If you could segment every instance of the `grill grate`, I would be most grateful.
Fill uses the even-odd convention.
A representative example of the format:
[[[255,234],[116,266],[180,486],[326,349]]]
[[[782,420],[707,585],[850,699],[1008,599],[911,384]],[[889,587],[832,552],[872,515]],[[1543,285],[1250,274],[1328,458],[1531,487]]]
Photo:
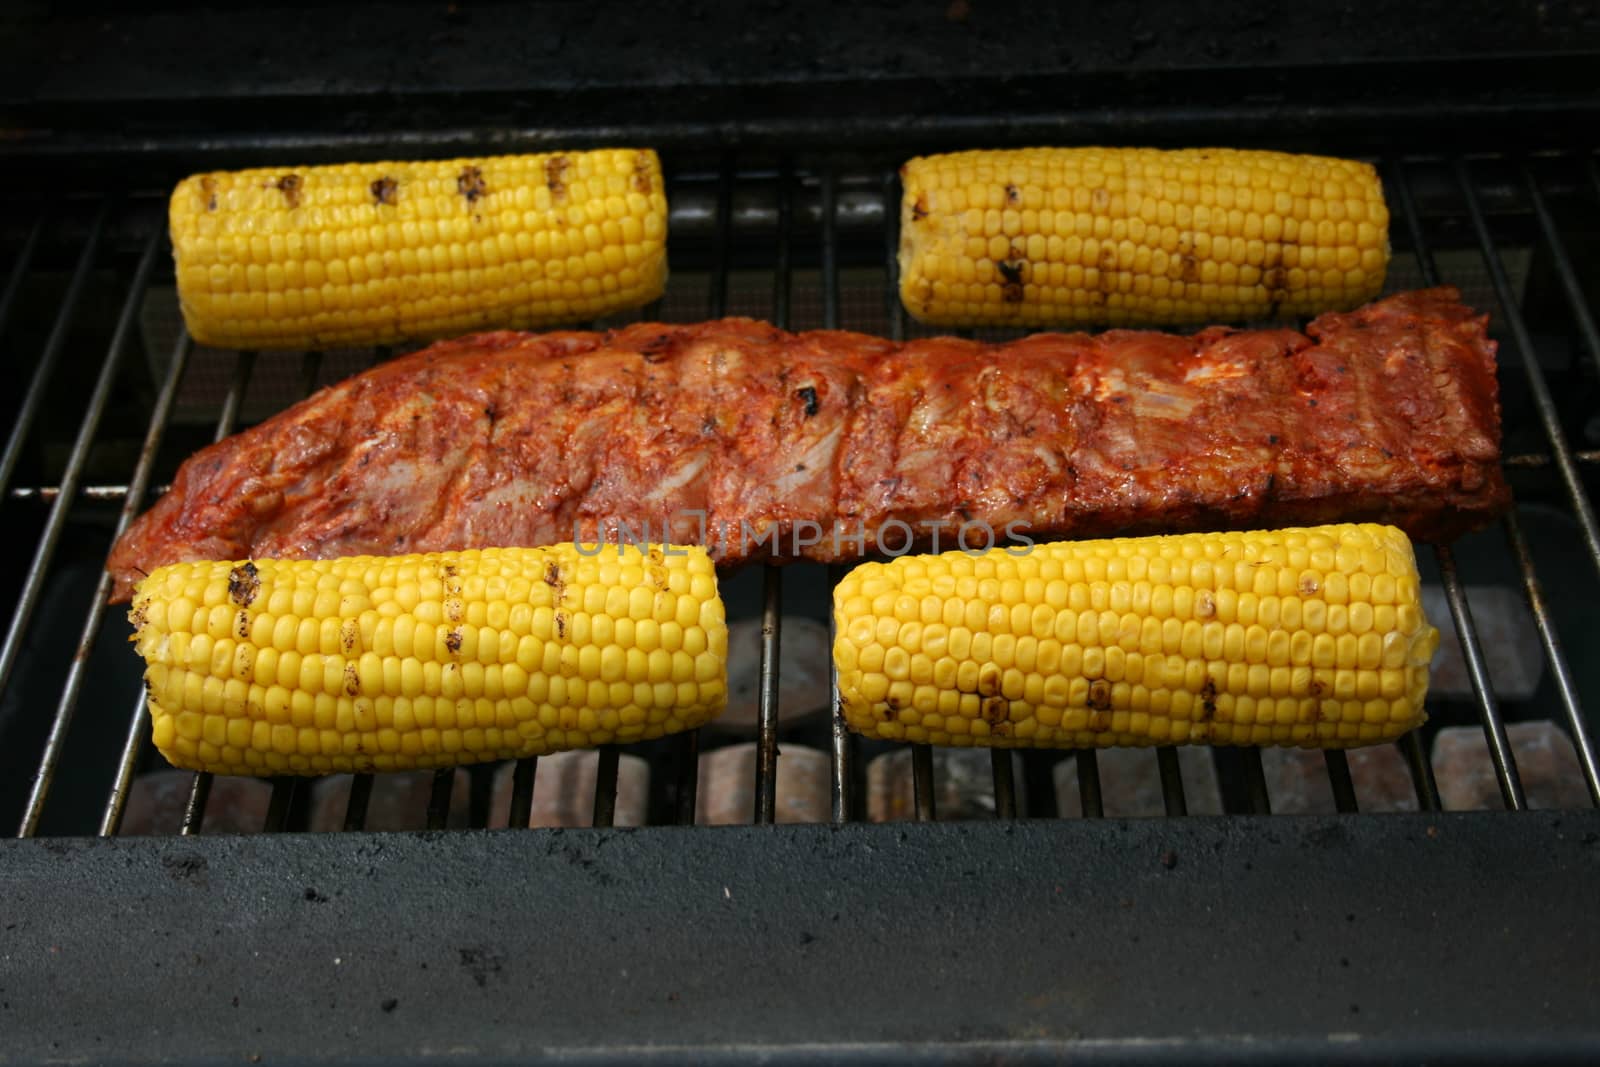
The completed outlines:
[[[1553,203],[1595,224],[1600,172],[1591,156],[1566,152],[1522,158],[1407,157],[1380,163],[1396,216],[1397,276],[1411,267],[1425,285],[1451,280],[1438,264],[1475,249],[1488,283],[1468,298],[1492,311],[1502,343],[1507,439],[1519,445],[1506,461],[1523,504],[1557,504],[1591,565],[1600,573],[1600,533],[1587,487],[1600,452],[1575,447],[1564,424],[1557,389],[1589,380],[1600,361],[1600,340],[1580,265],[1573,260]],[[184,377],[196,369],[196,348],[180,331],[153,397],[141,447],[124,484],[92,480],[90,457],[105,449],[101,433],[152,285],[169,277],[156,200],[112,189],[93,202],[91,219],[66,256],[71,268],[16,412],[0,463],[0,499],[13,509],[47,508],[14,599],[0,655],[0,695],[44,673],[22,656],[69,530],[98,530],[106,502],[120,501],[113,537],[161,490],[154,476],[183,454],[167,437]],[[747,162],[728,150],[709,171],[672,171],[675,229],[682,218],[687,264],[665,300],[639,317],[719,317],[729,310],[733,275],[770,271],[769,318],[783,328],[814,307],[824,328],[861,326],[842,317],[863,271],[875,272],[867,294],[880,301],[886,332],[897,340],[912,332],[896,296],[898,185],[892,166],[826,158]],[[24,754],[34,773],[19,811],[18,836],[39,834],[49,801],[64,789],[106,789],[97,832],[116,835],[136,770],[153,763],[142,691],[118,695],[133,705],[107,782],[93,760],[75,762],[70,737],[90,679],[92,650],[117,631],[104,605],[110,578],[103,573],[81,606],[81,628],[40,746]],[[49,401],[81,343],[89,283],[113,255],[125,258],[128,231],[137,235],[121,303],[76,432],[51,484],[17,484],[19,471],[48,467],[57,426]],[[1501,524],[1509,558],[1531,612],[1553,688],[1591,800],[1600,806],[1600,762],[1529,533],[1520,510]],[[1438,546],[1433,554],[1502,799],[1514,811],[1529,806],[1474,614],[1455,546]],[[761,621],[757,746],[752,822],[775,822],[780,729],[778,654],[787,593],[812,574],[769,566],[761,569],[757,613]],[[1524,252],[1555,278],[1572,329],[1539,318],[1542,333],[1569,333],[1588,361],[1548,372],[1527,314],[1509,263]],[[831,813],[835,823],[859,819],[865,811],[863,747],[836,710],[825,733],[831,761]],[[8,339],[42,254],[60,255],[53,218],[39,217],[20,239],[0,298],[0,340]],[[665,808],[682,825],[695,821],[700,738],[690,732],[659,750],[657,762],[672,771]],[[1260,751],[1243,749],[1217,756],[1224,794],[1243,798],[1231,808],[1266,815],[1273,808]],[[215,441],[236,430],[262,362],[251,352],[224,354],[227,382],[209,435]],[[1398,743],[1422,811],[1438,811],[1441,804],[1426,746],[1415,732]],[[619,751],[604,745],[598,757],[592,824],[609,827],[615,816]],[[911,745],[915,818],[936,819],[935,759],[928,745]],[[1153,749],[1165,813],[1182,816],[1189,810],[1176,749]],[[1083,816],[1104,815],[1100,762],[1092,750],[1073,753]],[[1344,752],[1325,754],[1327,780],[1338,813],[1356,813],[1362,805]],[[1021,808],[1011,758],[997,750],[991,762],[996,817],[1013,819]],[[300,779],[275,779],[262,831],[296,826]],[[527,825],[539,760],[530,757],[514,767],[508,812],[511,825]],[[424,816],[430,830],[449,822],[455,772],[435,776]],[[211,776],[197,774],[177,833],[198,834],[211,794]],[[356,775],[351,787],[343,828],[362,829],[373,788],[372,775]],[[325,368],[322,352],[303,353],[296,377],[300,396],[314,390]],[[490,825],[487,773],[474,771],[470,826]],[[1514,363],[1526,377],[1526,398],[1509,388]],[[1563,593],[1594,575],[1559,579]],[[686,303],[703,284],[704,306]],[[830,586],[843,570],[827,569]]]

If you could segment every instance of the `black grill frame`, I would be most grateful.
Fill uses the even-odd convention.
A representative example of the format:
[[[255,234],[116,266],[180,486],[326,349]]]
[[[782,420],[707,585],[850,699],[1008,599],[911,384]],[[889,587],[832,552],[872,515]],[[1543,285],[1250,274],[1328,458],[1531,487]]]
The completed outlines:
[[[859,745],[836,714],[829,730],[834,827],[770,827],[779,736],[776,657],[786,572],[762,571],[761,724],[752,828],[485,832],[100,841],[44,839],[0,845],[0,883],[16,903],[0,942],[0,988],[17,1002],[23,1055],[50,1055],[60,995],[74,1030],[57,1048],[91,1055],[95,1038],[138,1058],[182,1059],[257,1049],[291,1059],[432,1054],[451,1046],[481,1060],[548,1052],[560,1058],[1002,1058],[1195,1059],[1593,1058],[1600,1041],[1589,1007],[1600,990],[1586,908],[1600,861],[1596,812],[1529,813],[1454,550],[1433,549],[1505,806],[1517,815],[1443,815],[1425,748],[1413,734],[1399,746],[1413,774],[1419,814],[1363,817],[1343,752],[1326,755],[1338,817],[1273,817],[1259,752],[1241,749],[1232,766],[1247,815],[1189,817],[1174,750],[1156,750],[1169,821],[1103,820],[1095,753],[1076,752],[1085,821],[1019,822],[1010,760],[994,760],[995,825],[862,826]],[[812,120],[790,116],[502,130],[460,125],[372,134],[331,131],[127,136],[101,131],[25,140],[0,153],[24,174],[66,166],[73,208],[91,208],[57,312],[0,457],[0,500],[11,509],[48,504],[0,651],[0,691],[17,673],[61,536],[96,501],[121,501],[117,530],[152,499],[162,439],[193,345],[181,336],[153,402],[143,447],[124,484],[85,482],[85,471],[149,286],[166,268],[158,191],[195,166],[445,154],[636,141],[665,147],[677,238],[709,277],[706,316],[727,310],[730,273],[745,254],[735,210],[752,184],[777,189],[744,223],[772,234],[773,322],[789,326],[799,263],[816,264],[823,326],[841,326],[840,270],[881,247],[888,335],[907,333],[893,283],[898,189],[892,162],[917,150],[1038,142],[1230,140],[1280,144],[1377,155],[1394,212],[1393,239],[1433,284],[1438,236],[1478,249],[1497,304],[1504,368],[1521,363],[1541,446],[1507,455],[1506,466],[1577,517],[1584,554],[1600,570],[1600,542],[1588,489],[1599,454],[1573,446],[1503,260],[1504,216],[1515,216],[1549,259],[1586,363],[1600,362],[1600,329],[1550,201],[1579,199],[1600,215],[1600,170],[1585,134],[1593,100],[1558,94],[1534,109],[1557,126],[1518,130],[1521,102],[1365,100],[1343,107],[1297,101],[1198,107],[1162,103],[1015,115],[1001,128],[980,115]],[[77,321],[87,279],[112,249],[135,267],[70,452],[53,484],[12,484]],[[1558,718],[1574,739],[1591,802],[1600,805],[1600,761],[1522,519],[1514,512],[1501,527],[1554,680]],[[22,759],[33,778],[18,836],[37,831],[107,616],[104,578],[92,597],[41,750]],[[260,1041],[204,1019],[183,1024],[150,1016],[196,997],[190,959],[214,958],[241,999],[278,999],[253,1015]],[[1130,885],[1148,913],[1150,939],[1213,952],[1221,962],[1210,979],[1187,973],[1183,958],[1113,942]],[[149,733],[140,693],[136,694],[97,834],[113,838]],[[487,1005],[506,996],[499,974],[573,989],[568,1015],[507,1018]],[[706,997],[731,1013],[722,1030],[678,1018],[676,991],[712,970],[750,989]],[[45,221],[25,225],[12,200],[17,251],[0,297],[1,336],[44,242]],[[1372,1023],[1326,997],[1353,988],[1327,961],[1344,960],[1392,1000]],[[693,822],[699,737],[674,741],[672,803],[681,824]],[[214,428],[218,439],[236,428],[257,359],[238,352]],[[940,944],[981,922],[1004,922],[985,955],[951,964]],[[1431,127],[1450,114],[1497,132],[1490,151],[1465,152]],[[1047,991],[1028,951],[1128,987],[1109,1005],[1089,977],[1069,975]],[[1223,980],[1254,989],[1259,1000],[1222,1017],[1192,983]],[[932,750],[912,746],[917,821],[935,820]],[[611,825],[618,749],[602,748],[593,825]],[[1504,923],[1511,936],[1428,927],[1432,892],[1448,894],[1455,923]],[[1081,894],[1067,924],[1017,887],[1059,887],[1063,878]],[[634,966],[649,997],[625,1010],[607,1003],[609,973]],[[875,947],[872,961],[807,955],[825,921],[844,943]],[[336,1001],[361,988],[360,1025],[294,996],[301,982]],[[264,831],[293,826],[297,780],[276,780]],[[210,776],[197,775],[179,835],[196,836],[209,798]],[[430,831],[446,826],[453,772],[439,773],[426,812]],[[1214,936],[1197,944],[1178,936],[1218,890]],[[52,959],[52,944],[84,945],[86,931],[102,942],[103,961]],[[706,912],[703,897],[735,899],[727,880],[762,902],[755,911]],[[528,810],[537,763],[518,765],[510,810]],[[371,778],[356,778],[345,829],[360,830]],[[389,1028],[389,998],[438,1009]],[[248,930],[212,933],[240,914],[277,937],[262,949]],[[351,970],[312,979],[310,961],[343,952]],[[1174,1008],[1167,1022],[1130,1011],[1143,993]],[[313,918],[314,894],[339,901],[334,925]],[[318,380],[322,354],[305,353],[299,371],[308,388]],[[569,906],[553,918],[529,903],[545,892]],[[462,907],[452,915],[430,910],[445,885]],[[589,1005],[592,1038],[579,1036],[569,1014]],[[1261,948],[1292,928],[1305,950]],[[66,889],[82,903],[76,916],[52,915]],[[669,926],[674,950],[658,960],[649,946]],[[490,1038],[472,1039],[471,1013],[488,1013]],[[716,963],[694,959],[694,941],[719,946]],[[1310,983],[1300,995],[1275,985],[1289,974]],[[944,998],[946,982],[976,987],[968,998]],[[415,951],[373,948],[404,935]]]

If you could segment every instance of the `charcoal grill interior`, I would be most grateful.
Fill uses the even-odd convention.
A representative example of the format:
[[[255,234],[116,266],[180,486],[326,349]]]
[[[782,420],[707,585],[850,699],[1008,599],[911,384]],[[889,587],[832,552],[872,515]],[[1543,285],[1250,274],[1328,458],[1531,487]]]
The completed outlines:
[[[1583,73],[1600,38],[1588,22],[1539,29],[1514,6],[1502,31],[1515,47],[1492,63],[1462,28],[1417,72],[1404,42],[1361,45],[1361,90],[1327,100],[1312,25],[1284,30],[1260,100],[1237,96],[1250,64],[1212,55],[1227,102],[1178,95],[1179,67],[1139,23],[1101,29],[1124,55],[1126,100],[1098,99],[1064,58],[1034,78],[986,76],[974,57],[949,50],[974,12],[954,3],[890,79],[875,49],[810,85],[827,117],[802,107],[803,71],[736,102],[715,69],[663,92],[657,117],[625,109],[616,86],[532,85],[557,97],[560,122],[533,124],[501,86],[419,94],[415,110],[350,87],[328,121],[278,122],[271,98],[234,75],[211,102],[171,70],[143,97],[98,65],[81,92],[8,90],[14,136],[0,143],[0,347],[6,379],[0,505],[9,566],[0,571],[0,824],[23,839],[0,847],[0,1022],[24,1057],[122,1052],[135,1058],[407,1056],[738,1059],[1055,1058],[1592,1058],[1600,1048],[1593,915],[1600,835],[1597,741],[1600,537],[1592,500],[1600,470],[1600,174],[1593,137],[1596,99]],[[124,610],[105,606],[109,543],[162,489],[186,455],[394,352],[248,353],[197,348],[180,328],[165,230],[165,195],[192,169],[623,143],[658,145],[670,184],[672,282],[658,305],[595,324],[749,315],[795,329],[841,327],[898,338],[924,335],[895,299],[899,162],[920,150],[1087,141],[1261,145],[1369,158],[1379,166],[1393,215],[1389,291],[1451,283],[1491,318],[1500,353],[1506,465],[1518,508],[1497,527],[1420,554],[1456,633],[1465,685],[1429,697],[1429,725],[1401,740],[1414,814],[1373,814],[1342,752],[1325,754],[1333,814],[1278,815],[1259,751],[1212,751],[1223,815],[1197,816],[1176,749],[1151,749],[1165,818],[1116,819],[1096,752],[1034,752],[992,759],[991,818],[940,823],[935,753],[910,745],[914,823],[867,823],[867,762],[895,747],[853,738],[837,715],[787,723],[777,712],[782,618],[823,618],[837,567],[752,568],[722,576],[731,619],[762,620],[754,803],[745,828],[695,828],[698,754],[736,739],[709,732],[600,752],[590,830],[497,830],[527,823],[540,761],[516,764],[508,799],[492,804],[489,767],[455,800],[455,771],[438,772],[408,834],[365,832],[372,776],[354,778],[339,834],[310,834],[310,780],[276,779],[256,835],[201,834],[218,792],[204,773],[185,781],[185,803],[151,838],[119,835],[135,777],[158,769]],[[1444,812],[1429,752],[1440,728],[1478,727],[1505,812]],[[1553,719],[1576,753],[1567,807],[1534,812],[1507,726]],[[822,748],[831,760],[831,823],[775,827],[775,769],[787,744]],[[1479,588],[1515,590],[1537,640],[1521,692],[1490,673],[1499,620],[1484,617]],[[642,756],[653,770],[644,831],[613,830],[620,753]],[[447,58],[495,31],[450,12],[397,8],[399,22],[443,37]],[[165,14],[114,22],[131,50],[163,40]],[[1051,782],[1058,762],[1072,761],[1080,816],[1064,818]],[[85,16],[23,23],[52,43],[90,28]],[[560,49],[629,50],[568,22]],[[373,53],[344,41],[329,54],[370,75]],[[981,30],[974,52],[1026,46],[1022,36]],[[807,43],[813,32],[774,14],[774,31]],[[1248,23],[1211,32],[1259,40],[1266,30]],[[937,63],[954,63],[959,79],[927,80]],[[663,69],[645,61],[635,90]],[[485,125],[473,104],[506,117]]]

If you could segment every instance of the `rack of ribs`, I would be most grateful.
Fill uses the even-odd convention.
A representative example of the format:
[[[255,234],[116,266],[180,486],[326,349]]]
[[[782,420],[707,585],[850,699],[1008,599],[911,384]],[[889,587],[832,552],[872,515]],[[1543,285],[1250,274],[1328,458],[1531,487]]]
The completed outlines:
[[[490,333],[435,344],[344,381],[187,459],[169,491],[119,538],[108,561],[121,600],[141,574],[165,563],[198,558],[328,557],[608,540],[643,530],[656,542],[707,542],[721,565],[759,559],[836,561],[939,544],[979,544],[1000,531],[1032,539],[1360,521],[1391,522],[1420,540],[1446,540],[1497,517],[1510,503],[1499,462],[1500,432],[1494,342],[1452,288],[1398,294],[1352,312],[1320,316],[1306,330],[1209,328],[1189,337],[1139,330],[1039,335],[997,345],[944,337],[898,343],[840,330],[790,333],[744,318],[685,325],[639,324],[608,332]]]

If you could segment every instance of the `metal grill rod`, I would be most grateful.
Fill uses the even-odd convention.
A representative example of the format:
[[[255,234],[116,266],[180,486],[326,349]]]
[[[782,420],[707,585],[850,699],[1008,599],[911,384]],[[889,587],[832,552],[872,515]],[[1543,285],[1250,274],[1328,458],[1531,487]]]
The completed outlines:
[[[267,812],[263,826],[263,833],[278,833],[285,829],[301,778],[293,776],[280,776],[272,779],[272,788]]]
[[[143,501],[157,451],[170,419],[176,395],[194,345],[186,331],[180,331],[151,418],[144,442],[113,533],[113,543],[129,525]],[[101,836],[114,835],[118,831],[133,773],[146,736],[145,695],[142,687],[137,694],[121,756],[99,830]],[[89,650],[101,626],[111,585],[110,573],[102,571],[69,676],[61,698],[62,706],[76,703]]]
[[[1000,819],[1014,819],[1018,816],[1013,769],[1013,749],[990,748],[991,771],[994,782],[995,810],[996,817]]]
[[[119,317],[88,404],[61,477],[61,492],[53,503],[24,580],[0,654],[0,693],[4,692],[35,609],[59,541],[85,463],[117,377],[139,307],[155,264],[155,252],[163,238],[158,229],[148,239]],[[58,321],[58,331],[51,335],[51,349],[58,353],[66,331]],[[36,388],[47,374],[44,364],[33,378]]]
[[[437,768],[433,773],[425,814],[425,827],[431,831],[444,830],[448,824],[455,777],[455,767]],[[276,787],[273,798],[276,800]]]
[[[725,153],[721,162],[718,178],[717,223],[712,277],[708,297],[707,314],[709,319],[718,319],[726,314],[729,289],[730,251],[732,232],[732,209],[735,163],[732,153]],[[700,744],[700,731],[696,729],[681,734],[676,742],[678,767],[677,772],[676,821],[681,825],[692,825],[696,822]],[[612,783],[614,793],[615,778],[613,774]],[[597,791],[601,785],[597,777]]]
[[[1580,761],[1591,802],[1600,807],[1600,762],[1558,637],[1556,633],[1529,548],[1519,523],[1512,521],[1504,526],[1508,542],[1521,570],[1526,597],[1537,627],[1566,715],[1571,736]],[[1600,335],[1581,285],[1532,171],[1525,163],[1521,168],[1530,199],[1580,332],[1592,358],[1600,365]],[[1588,453],[1577,453],[1572,457],[1581,462]]]
[[[53,505],[27,572],[0,655],[0,691],[4,690],[26,635],[26,630],[43,590],[45,579],[72,504],[72,491],[80,477],[123,360],[140,303],[147,288],[162,234],[157,229],[146,242],[62,476],[62,484],[66,491]],[[19,836],[29,836],[35,831],[76,707],[76,699],[59,703],[25,807]],[[82,659],[76,655],[68,675],[81,674]],[[86,658],[88,649],[80,644],[79,653]]]
[[[234,371],[218,419],[213,437],[213,442],[222,440],[233,432],[256,361],[256,352],[246,350],[237,353]],[[211,773],[198,771],[194,777],[189,801],[180,826],[180,834],[186,836],[200,832],[211,787]]]
[[[596,784],[591,823],[593,827],[610,827],[614,824],[619,762],[619,750],[615,744],[599,745],[597,753]]]
[[[315,389],[324,357],[321,351],[312,350],[304,353],[301,360],[299,390],[301,397],[308,397]],[[299,787],[300,779],[294,776],[281,776],[274,779],[272,784],[273,794],[272,800],[269,804],[269,816],[268,831],[274,829],[270,821],[270,814],[274,809],[272,802],[277,802],[279,793],[285,793],[281,803],[281,809],[286,817],[290,810],[295,790]]]
[[[1600,807],[1600,761],[1597,757],[1595,743],[1590,734],[1561,644],[1550,616],[1550,610],[1535,571],[1531,553],[1519,523],[1507,523],[1506,529],[1507,538],[1520,569],[1527,601],[1552,671],[1552,675],[1565,711],[1570,733],[1592,803]]]
[[[1336,809],[1340,813],[1354,813],[1359,810],[1354,786],[1345,750],[1339,749],[1326,749],[1323,754],[1331,785]]]
[[[905,340],[905,312],[898,295],[899,282],[898,273],[899,215],[894,207],[898,185],[896,175],[892,172],[885,176],[883,214],[885,223],[886,311],[892,341]],[[917,821],[933,821],[937,819],[935,783],[931,745],[914,742],[911,746],[914,811]],[[997,770],[999,764],[992,761],[991,772],[995,782],[996,811],[1006,805],[1001,796],[1003,788],[1015,788],[1009,785],[1003,786]],[[1014,794],[1008,802],[1014,814],[1015,800]]]
[[[855,816],[854,782],[856,743],[845,721],[840,700],[836,667],[830,654],[828,666],[828,681],[831,705],[831,813],[833,822],[841,823]],[[820,174],[821,210],[821,263],[823,318],[825,329],[837,329],[840,325],[840,301],[836,223],[837,177],[831,166]],[[845,572],[845,568],[830,564],[828,571],[830,595]],[[830,611],[828,624],[830,649],[836,636],[836,626]]]
[[[344,823],[344,830],[363,830],[374,782],[372,773],[368,772],[353,775]],[[372,359],[369,366],[377,366],[387,361],[394,356],[393,346],[381,345],[374,348]],[[309,394],[313,382],[307,384],[306,392]]]
[[[1525,806],[1520,781],[1506,736],[1503,720],[1490,681],[1476,626],[1451,550],[1445,546],[1435,546],[1435,556],[1444,590],[1495,769],[1498,785],[1508,808],[1515,810]],[[1413,198],[1407,168],[1398,162],[1393,169],[1402,212],[1406,220],[1413,251],[1426,284],[1437,285],[1440,277]],[[1432,782],[1431,765],[1428,774],[1414,778],[1419,789],[1419,803],[1427,803],[1420,790],[1424,781]],[[1504,521],[1516,523],[1514,511]]]
[[[779,753],[777,738],[779,711],[783,578],[782,568],[768,562],[763,569],[763,607],[759,670],[758,736],[754,788],[753,821],[757,824],[772,824],[776,818],[776,784]],[[792,288],[792,241],[793,195],[791,165],[785,159],[779,169],[777,192],[777,211],[778,225],[773,295],[773,322],[780,329],[789,329]]]
[[[514,767],[511,797],[507,826],[523,829],[528,828],[531,818],[531,808],[537,768],[537,756],[517,760]]]
[[[763,569],[763,604],[760,658],[757,755],[755,773],[755,795],[753,821],[757,824],[772,824],[776,818],[776,792],[779,751],[777,739],[780,683],[779,666],[781,651],[782,611],[782,570],[769,562]]]
[[[1168,817],[1187,815],[1187,807],[1178,752],[1174,746],[1160,746],[1156,751],[1163,794],[1165,812]]]
[[[1489,231],[1480,200],[1465,160],[1456,159],[1455,176],[1466,201],[1469,217],[1478,240],[1482,257],[1499,300],[1514,341],[1523,358],[1523,365],[1538,416],[1550,445],[1555,462],[1582,530],[1585,543],[1595,568],[1600,572],[1600,529],[1560,423],[1560,417],[1550,390],[1497,248]]]
[[[914,813],[917,821],[935,821],[937,817],[932,748],[928,743],[914,743],[910,746],[913,777]]]
[[[1441,805],[1430,760],[1421,743],[1418,731],[1414,730],[1404,735],[1397,743],[1411,775],[1420,810],[1427,811],[1440,811]]]
[[[1075,754],[1082,818],[1103,818],[1103,799],[1097,762],[1091,749],[1078,749]]]
[[[1479,703],[1484,732],[1502,796],[1509,810],[1523,810],[1526,804],[1520,777],[1489,676],[1464,588],[1458,573],[1452,549],[1439,544],[1435,549],[1449,609],[1463,647],[1464,656],[1472,687]]]
[[[1532,170],[1525,162],[1521,168],[1530,203],[1538,220],[1539,226],[1556,267],[1558,276],[1577,325],[1592,359],[1600,367],[1600,331],[1597,327],[1582,286]]]
[[[373,786],[373,776],[369,774],[352,775],[343,826],[344,831],[360,831],[364,826]]]
[[[4,330],[8,322],[23,280],[31,268],[43,231],[44,219],[41,215],[35,219],[23,244],[17,254],[3,291],[0,291],[0,331]]]
[[[1247,797],[1252,813],[1266,815],[1271,813],[1270,795],[1266,782],[1261,752],[1258,748],[1244,748],[1239,751],[1244,772]]]
[[[60,302],[58,313],[30,382],[22,404],[15,417],[4,451],[0,455],[0,488],[9,486],[34,421],[70,330],[90,272],[97,258],[104,231],[111,212],[111,199],[102,200],[67,288]]]

